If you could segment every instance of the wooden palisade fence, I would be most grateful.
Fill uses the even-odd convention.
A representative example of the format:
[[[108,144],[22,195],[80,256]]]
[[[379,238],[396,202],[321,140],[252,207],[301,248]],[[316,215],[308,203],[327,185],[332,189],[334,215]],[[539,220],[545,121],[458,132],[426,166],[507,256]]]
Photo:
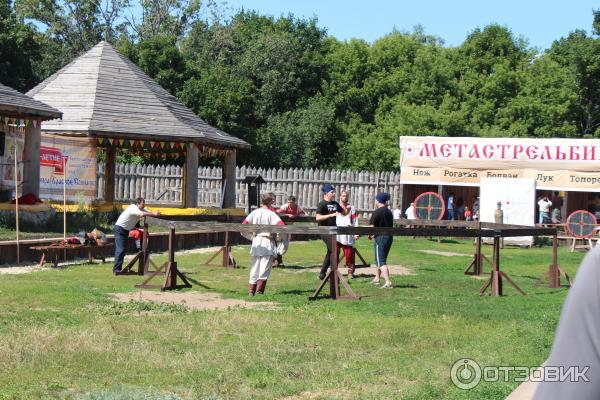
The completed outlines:
[[[261,192],[274,192],[277,197],[276,205],[285,204],[287,195],[294,194],[298,199],[298,203],[308,212],[314,212],[317,204],[322,198],[321,188],[324,183],[332,183],[338,192],[342,189],[350,190],[350,201],[362,216],[367,216],[374,207],[374,197],[379,190],[389,192],[392,197],[391,205],[395,207],[397,200],[400,196],[400,174],[392,172],[349,171],[314,169],[267,169],[242,166],[236,168],[236,207],[245,208],[247,203],[246,188],[241,182],[246,175],[261,175],[267,183],[261,186]],[[177,166],[167,166],[116,164],[115,201],[129,201],[138,197],[143,197],[148,201],[175,205],[181,203],[182,187],[182,168]],[[221,199],[221,179],[222,169],[218,167],[199,167],[198,194],[198,207],[219,207]],[[102,198],[102,189],[104,185],[104,167],[101,162],[98,166],[98,198]]]

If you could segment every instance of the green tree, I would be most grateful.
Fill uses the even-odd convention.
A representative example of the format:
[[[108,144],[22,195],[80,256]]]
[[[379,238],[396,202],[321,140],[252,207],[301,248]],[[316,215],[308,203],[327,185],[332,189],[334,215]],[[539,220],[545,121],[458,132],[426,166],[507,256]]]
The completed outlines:
[[[266,127],[259,130],[255,150],[260,156],[261,165],[267,167],[294,167],[305,168],[330,166],[335,159],[337,152],[337,139],[334,131],[335,125],[335,109],[321,94],[309,99],[305,106],[299,107],[294,110],[271,116]]]
[[[9,0],[0,0],[0,82],[13,88],[24,92],[36,83],[37,79],[35,72],[34,65],[40,57],[40,47],[36,39],[34,26],[24,23],[22,19],[17,16]]]
[[[117,47],[121,53],[125,55],[140,67],[143,71],[157,82],[162,87],[175,96],[182,89],[186,73],[186,68],[185,61],[178,47],[174,36],[156,36],[134,44],[127,40],[120,40]]]
[[[576,123],[579,134],[584,136],[599,135],[600,119],[600,38],[589,36],[583,31],[578,30],[571,33],[566,37],[554,42],[548,53],[550,58],[569,70],[576,82],[579,100],[576,109]]]
[[[570,137],[578,135],[576,122],[578,102],[578,91],[576,79],[567,68],[560,65],[545,54],[534,61],[527,70],[523,78],[518,95],[508,101],[507,106],[498,111],[499,126],[506,135],[526,137]]]

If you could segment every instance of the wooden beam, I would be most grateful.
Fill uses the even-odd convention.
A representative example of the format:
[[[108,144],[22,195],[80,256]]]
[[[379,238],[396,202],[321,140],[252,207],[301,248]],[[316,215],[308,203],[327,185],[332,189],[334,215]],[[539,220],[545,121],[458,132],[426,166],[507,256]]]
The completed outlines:
[[[35,127],[31,126],[27,128],[24,137],[24,155],[23,178],[23,186],[22,193],[26,194],[30,193],[39,198],[40,178],[40,155],[41,133],[41,128],[39,124]]]
[[[196,208],[198,205],[198,175],[199,155],[199,151],[196,145],[192,143],[186,143],[186,161],[184,167],[184,207],[189,208]]]
[[[364,226],[354,227],[335,227],[293,224],[284,226],[264,225],[244,225],[237,223],[209,222],[175,221],[152,217],[146,217],[148,224],[183,230],[191,230],[210,233],[223,232],[243,232],[247,233],[262,232],[316,235],[330,235],[334,234],[351,235],[371,235],[380,234],[394,236],[423,236],[481,237],[503,236],[505,231],[496,229],[485,229],[434,227],[420,227],[416,228],[398,227],[394,228],[382,227],[368,227]],[[505,236],[519,236],[556,234],[556,228],[535,228],[524,226],[520,229],[510,228]]]
[[[116,156],[116,147],[112,146],[106,148],[105,170],[104,189],[104,201],[111,203],[114,202],[115,194],[115,178]]]
[[[223,208],[235,208],[236,204],[236,149],[232,149],[226,153],[223,165],[223,170],[222,181],[225,186],[223,193],[223,200],[222,202]]]

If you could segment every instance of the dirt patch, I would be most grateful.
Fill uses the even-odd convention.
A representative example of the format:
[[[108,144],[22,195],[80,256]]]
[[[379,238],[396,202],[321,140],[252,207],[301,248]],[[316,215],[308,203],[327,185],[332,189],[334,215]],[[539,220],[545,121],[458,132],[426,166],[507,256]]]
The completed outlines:
[[[400,276],[405,275],[415,275],[415,272],[410,268],[399,265],[388,265],[389,270],[391,275],[396,275]],[[370,267],[357,268],[355,271],[355,275],[359,276],[362,275],[375,275],[376,269],[377,269],[375,265],[371,265]],[[304,272],[313,272],[320,273],[320,267],[316,268],[309,268],[296,270],[295,272],[299,273]],[[342,275],[348,275],[347,268],[343,267],[338,268],[342,273]]]
[[[277,306],[277,303],[271,302],[252,302],[236,299],[224,299],[221,294],[215,293],[185,292],[181,293],[170,292],[138,291],[140,292],[117,293],[115,296],[116,300],[121,302],[136,301],[149,301],[161,303],[182,305],[193,310],[225,310],[236,307],[245,308],[273,308]]]
[[[216,246],[212,247],[208,247],[192,249],[185,250],[181,251],[177,251],[176,254],[180,255],[193,254],[202,254],[215,253],[221,249],[221,247],[219,246]]]
[[[424,253],[428,254],[444,256],[451,256],[449,257],[456,256],[469,257],[473,255],[469,254],[459,253],[431,250],[420,250],[418,251]]]
[[[7,274],[7,275],[16,274],[22,274],[31,273],[37,270],[37,271],[41,271],[42,269],[38,267],[37,268],[37,263],[36,266],[4,266],[0,268],[0,275]]]

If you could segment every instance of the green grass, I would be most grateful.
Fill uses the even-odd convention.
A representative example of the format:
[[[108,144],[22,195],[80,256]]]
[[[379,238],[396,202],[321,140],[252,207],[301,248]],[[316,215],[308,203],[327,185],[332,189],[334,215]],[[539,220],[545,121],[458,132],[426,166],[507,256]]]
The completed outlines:
[[[395,238],[389,262],[412,268],[416,275],[394,277],[394,290],[382,290],[367,284],[371,277],[363,276],[350,283],[363,300],[356,302],[321,300],[310,302],[306,299],[318,284],[315,272],[302,271],[321,262],[324,245],[319,241],[292,244],[284,260],[289,267],[273,271],[265,297],[252,299],[246,296],[249,258],[247,245],[234,248],[234,254],[242,269],[197,266],[209,255],[178,255],[178,266],[195,281],[193,291],[216,291],[227,297],[254,301],[267,300],[279,303],[277,309],[235,309],[224,311],[188,311],[181,307],[140,303],[116,304],[111,293],[130,291],[141,280],[136,276],[112,277],[110,265],[83,265],[22,275],[0,275],[0,399],[63,398],[102,399],[303,399],[438,399],[502,399],[518,385],[513,382],[482,383],[467,392],[454,387],[448,375],[453,362],[466,356],[484,365],[514,365],[537,366],[547,358],[566,290],[533,285],[551,261],[551,247],[525,249],[507,248],[502,251],[502,267],[529,295],[521,296],[505,282],[505,297],[478,296],[483,280],[462,274],[470,257],[448,257],[422,253],[426,249],[472,254],[471,242],[449,240],[440,244],[425,239]],[[561,248],[558,261],[573,276],[583,256]],[[372,259],[371,241],[360,239],[359,248],[368,261]],[[157,262],[165,259],[164,255],[155,255]],[[490,245],[483,248],[489,256]]]

